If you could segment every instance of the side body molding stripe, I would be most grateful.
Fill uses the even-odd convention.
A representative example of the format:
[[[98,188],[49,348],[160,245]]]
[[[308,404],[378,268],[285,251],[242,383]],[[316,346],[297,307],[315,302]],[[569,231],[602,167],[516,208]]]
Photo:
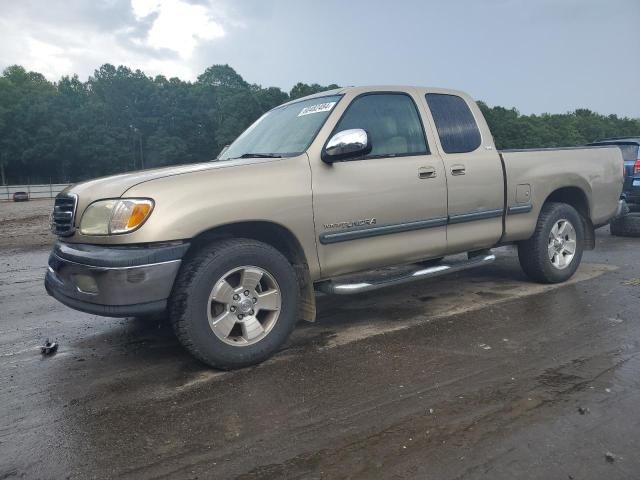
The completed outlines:
[[[501,217],[503,213],[503,209],[496,209],[494,210],[487,210],[483,211],[457,215],[451,216],[449,218],[449,224],[455,224],[473,221],[494,218]]]
[[[359,228],[345,231],[322,233],[319,237],[320,243],[324,245],[390,234],[444,226],[448,224],[457,224],[474,221],[501,217],[504,211],[501,209],[493,209],[483,211],[464,214],[446,217],[439,217],[411,222],[388,225]],[[509,214],[522,213],[529,212],[532,208],[531,204],[509,208]]]
[[[528,213],[532,210],[533,206],[530,204],[525,204],[527,205],[523,205],[513,206],[508,208],[508,214],[511,215],[515,214]]]
[[[397,224],[361,228],[337,232],[324,233],[319,236],[320,243],[325,245],[352,240],[423,229],[439,227],[449,224],[457,224],[474,221],[501,217],[504,214],[502,208],[445,217],[440,217],[429,219]],[[534,208],[531,204],[508,207],[507,212],[510,215],[528,213]]]
[[[390,225],[370,227],[350,230],[342,232],[322,233],[319,238],[321,244],[331,244],[350,240],[374,237],[377,236],[429,228],[444,226],[447,224],[447,217],[440,217],[430,219]]]

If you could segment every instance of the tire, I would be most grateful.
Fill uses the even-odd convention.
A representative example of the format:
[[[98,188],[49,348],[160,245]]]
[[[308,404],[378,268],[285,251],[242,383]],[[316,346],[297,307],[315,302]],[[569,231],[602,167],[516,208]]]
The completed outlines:
[[[640,237],[640,213],[628,213],[625,215],[617,218],[611,221],[610,226],[610,231],[611,235],[616,236],[636,237]]]
[[[636,203],[629,203],[628,206],[630,211],[633,212],[640,212],[640,204]]]
[[[584,248],[584,223],[582,217],[572,206],[562,203],[548,202],[543,206],[533,236],[527,240],[519,243],[518,248],[518,255],[521,267],[527,276],[533,280],[542,283],[558,283],[563,282],[571,278],[579,266]],[[566,238],[575,238],[573,243]],[[573,227],[573,234],[567,228]],[[567,253],[573,249],[573,256]],[[555,229],[554,237],[551,229]],[[568,226],[562,227],[567,222]]]
[[[169,303],[170,319],[177,337],[187,350],[197,358],[208,365],[220,369],[233,369],[257,364],[272,356],[287,339],[298,320],[300,300],[300,289],[294,269],[287,259],[278,251],[269,245],[249,239],[232,239],[217,242],[200,249],[185,260],[177,277]]]

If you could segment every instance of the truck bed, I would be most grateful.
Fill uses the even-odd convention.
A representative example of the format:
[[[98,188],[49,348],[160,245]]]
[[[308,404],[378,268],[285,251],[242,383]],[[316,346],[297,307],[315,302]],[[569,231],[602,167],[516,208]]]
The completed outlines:
[[[600,226],[608,221],[614,214],[617,208],[617,201],[622,188],[623,178],[623,159],[619,148],[608,146],[595,146],[591,147],[580,147],[504,150],[499,152],[501,157],[505,174],[505,207],[506,211],[503,241],[507,242],[523,240],[531,236],[535,228],[536,222],[543,204],[552,194],[561,198],[563,194],[577,194],[583,198],[583,213],[595,227]],[[612,183],[610,178],[619,178],[620,182]]]

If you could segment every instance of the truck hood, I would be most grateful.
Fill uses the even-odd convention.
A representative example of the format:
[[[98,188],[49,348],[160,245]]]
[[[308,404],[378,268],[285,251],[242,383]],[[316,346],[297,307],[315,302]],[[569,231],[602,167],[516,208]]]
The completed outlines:
[[[127,190],[136,185],[156,179],[171,176],[191,173],[214,168],[219,168],[222,162],[208,162],[202,163],[168,167],[137,171],[98,178],[76,184],[65,189],[63,193],[74,193],[81,197],[110,198],[114,198],[122,196]]]
[[[192,175],[214,170],[269,161],[274,159],[237,159],[235,160],[215,161],[137,171],[94,179],[76,184],[69,187],[61,192],[75,194],[79,197],[78,211],[82,212],[91,203],[99,199],[116,198],[123,196],[131,187],[162,178],[183,175]]]

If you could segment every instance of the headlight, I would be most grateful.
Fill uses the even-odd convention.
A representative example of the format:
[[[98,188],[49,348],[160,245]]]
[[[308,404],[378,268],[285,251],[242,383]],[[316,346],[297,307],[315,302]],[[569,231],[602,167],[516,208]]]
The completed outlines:
[[[111,199],[93,202],[85,211],[80,222],[80,233],[86,235],[103,235],[127,233],[139,228],[149,216],[155,203],[149,199]]]

